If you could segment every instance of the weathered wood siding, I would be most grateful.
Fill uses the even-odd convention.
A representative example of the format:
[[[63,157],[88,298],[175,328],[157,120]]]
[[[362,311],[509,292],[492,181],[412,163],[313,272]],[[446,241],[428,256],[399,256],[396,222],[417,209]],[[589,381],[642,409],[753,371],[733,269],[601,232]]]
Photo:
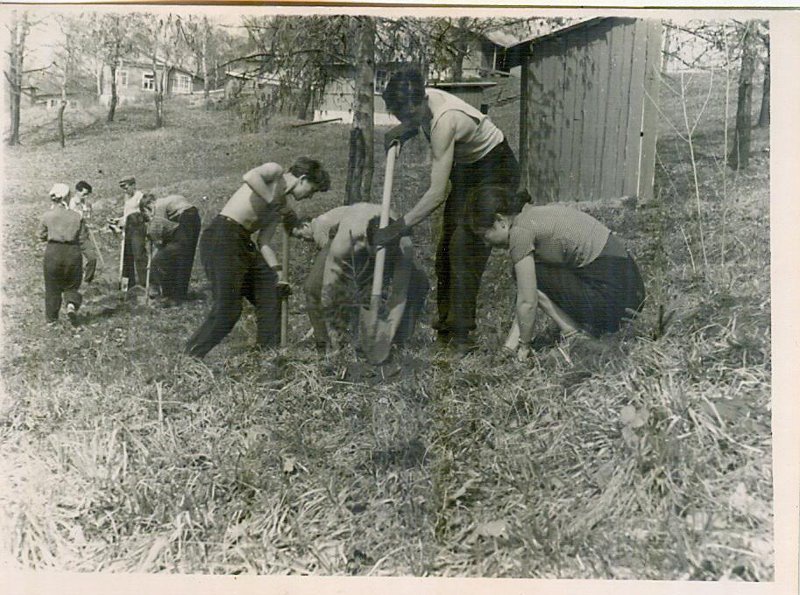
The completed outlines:
[[[626,18],[605,18],[533,41],[523,62],[520,151],[523,179],[535,201],[541,203],[562,200],[592,200],[633,196],[645,201],[652,197],[656,135],[656,107],[653,102],[658,96],[657,89],[661,47],[661,21]]]

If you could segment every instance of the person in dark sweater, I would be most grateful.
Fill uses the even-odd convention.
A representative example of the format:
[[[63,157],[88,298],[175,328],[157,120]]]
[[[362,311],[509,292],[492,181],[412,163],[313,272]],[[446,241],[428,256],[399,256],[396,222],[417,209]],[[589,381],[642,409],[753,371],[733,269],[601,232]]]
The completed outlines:
[[[42,217],[38,231],[39,239],[47,242],[44,256],[45,312],[46,321],[50,324],[56,324],[63,301],[67,304],[67,315],[72,325],[77,324],[77,312],[82,302],[82,296],[79,289],[83,280],[91,282],[95,274],[97,255],[88,235],[88,231],[81,214],[69,209],[68,202],[70,193],[69,186],[59,183],[53,186],[49,194],[52,202],[51,208]],[[83,258],[87,260],[84,272]]]
[[[186,300],[198,240],[201,228],[201,219],[198,209],[182,195],[171,195],[157,200],[153,194],[145,194],[140,202],[139,207],[147,226],[147,236],[154,243],[156,250],[151,260],[150,283],[151,297],[159,296],[165,299],[163,305],[168,306],[176,305]]]
[[[586,213],[564,205],[548,205],[520,204],[528,195],[508,193],[504,188],[486,188],[469,205],[472,229],[490,246],[508,249],[513,263],[517,287],[516,315],[505,344],[506,348],[517,353],[518,359],[523,360],[529,356],[536,312],[541,310],[554,321],[565,336],[583,333],[596,337],[617,331],[625,317],[641,311],[645,297],[644,285],[636,263],[621,240],[599,221]]]

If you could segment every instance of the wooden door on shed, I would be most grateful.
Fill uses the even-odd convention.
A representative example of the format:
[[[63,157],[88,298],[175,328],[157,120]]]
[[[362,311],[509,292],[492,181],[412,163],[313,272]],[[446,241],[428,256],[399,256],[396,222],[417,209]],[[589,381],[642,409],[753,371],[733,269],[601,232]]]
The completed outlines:
[[[658,83],[661,63],[661,21],[626,18],[601,18],[532,41],[523,64],[520,153],[523,180],[536,203],[558,201],[595,200],[633,196],[645,201],[652,198],[656,140]]]

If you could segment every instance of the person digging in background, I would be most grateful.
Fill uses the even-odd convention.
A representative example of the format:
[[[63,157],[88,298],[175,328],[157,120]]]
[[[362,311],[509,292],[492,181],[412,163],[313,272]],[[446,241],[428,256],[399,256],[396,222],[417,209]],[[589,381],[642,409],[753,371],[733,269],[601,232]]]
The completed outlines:
[[[146,224],[147,236],[155,245],[156,250],[151,259],[150,284],[150,297],[163,297],[165,306],[176,305],[186,300],[198,240],[201,228],[201,219],[198,209],[182,195],[171,195],[157,200],[153,194],[145,194],[140,202],[140,210]]]
[[[185,353],[201,359],[230,332],[241,315],[243,296],[255,306],[257,326],[257,346],[262,347],[274,347],[280,344],[280,299],[290,291],[288,284],[278,282],[278,260],[269,243],[289,204],[286,199],[304,200],[329,189],[331,178],[319,162],[305,157],[299,157],[287,172],[278,163],[266,163],[247,172],[243,177],[243,183],[201,235],[200,246],[201,258],[206,275],[211,284],[213,304],[206,320],[187,342]]]
[[[406,68],[393,74],[383,93],[383,98],[389,111],[402,123],[386,134],[385,144],[387,151],[393,142],[409,140],[421,128],[431,146],[432,159],[429,188],[411,210],[391,224],[375,233],[375,242],[379,245],[388,245],[404,235],[444,203],[442,234],[436,252],[437,299],[438,321],[434,324],[440,340],[462,355],[475,347],[469,333],[475,329],[476,302],[481,278],[491,250],[469,228],[466,205],[468,196],[483,186],[503,186],[514,192],[519,185],[519,165],[503,133],[487,116],[457,97],[437,89],[425,88],[421,72]]]
[[[307,312],[313,329],[315,346],[319,350],[326,350],[331,344],[326,315],[343,297],[354,302],[354,290],[359,296],[370,290],[371,274],[374,269],[374,250],[370,250],[369,237],[378,227],[381,209],[381,204],[356,203],[335,208],[311,220],[303,221],[291,230],[292,235],[315,243],[319,249],[304,284]],[[403,264],[410,267],[411,273],[407,283],[392,283],[392,292],[408,301],[401,318],[392,321],[393,327],[391,331],[395,344],[402,344],[412,337],[418,319],[423,310],[430,287],[427,277],[414,260],[410,238],[402,238],[403,246],[391,246],[388,250],[384,275],[390,280]],[[347,285],[348,278],[356,285]],[[410,259],[405,264],[401,259]]]
[[[121,277],[128,280],[128,287],[138,285],[145,288],[146,283],[147,267],[146,225],[139,208],[140,202],[143,196],[142,192],[136,189],[136,180],[132,176],[121,179],[119,184],[123,191],[123,217],[109,220],[111,229],[118,233],[124,229],[122,255]]]
[[[472,230],[490,246],[508,249],[513,263],[517,288],[516,315],[505,344],[522,361],[529,356],[537,308],[541,310],[555,322],[565,337],[585,333],[594,337],[618,331],[625,316],[641,311],[645,297],[644,285],[636,263],[620,239],[600,222],[588,214],[563,205],[520,205],[521,200],[530,199],[526,194],[509,192],[504,188],[483,188],[472,200],[469,206]]]
[[[87,197],[92,194],[92,187],[88,182],[81,180],[75,186],[75,193],[69,201],[69,209],[80,213],[85,220],[91,219],[92,211],[92,206]]]
[[[77,325],[77,314],[82,302],[82,296],[79,291],[82,281],[91,282],[95,273],[97,255],[89,239],[86,224],[80,214],[68,208],[69,188],[66,184],[58,183],[51,188],[49,195],[52,202],[51,208],[42,217],[38,231],[39,239],[47,242],[43,266],[45,290],[45,316],[48,324],[56,324],[63,301],[67,304],[67,316],[73,325]],[[83,257],[87,258],[85,274],[83,268]]]

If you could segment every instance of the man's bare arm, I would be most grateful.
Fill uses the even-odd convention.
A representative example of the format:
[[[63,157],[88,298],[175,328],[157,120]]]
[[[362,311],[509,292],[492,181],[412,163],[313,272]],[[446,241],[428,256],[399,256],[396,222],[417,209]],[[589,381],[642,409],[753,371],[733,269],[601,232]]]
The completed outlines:
[[[449,122],[440,122],[431,137],[432,162],[429,188],[415,205],[402,217],[407,226],[413,226],[426,218],[446,200],[449,183],[449,178],[453,164],[456,129],[455,123]]]
[[[270,189],[270,185],[276,182],[283,173],[282,167],[276,163],[269,162],[250,170],[243,175],[243,180],[251,189],[255,193],[267,202],[271,202],[274,194]]]

